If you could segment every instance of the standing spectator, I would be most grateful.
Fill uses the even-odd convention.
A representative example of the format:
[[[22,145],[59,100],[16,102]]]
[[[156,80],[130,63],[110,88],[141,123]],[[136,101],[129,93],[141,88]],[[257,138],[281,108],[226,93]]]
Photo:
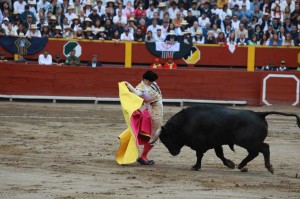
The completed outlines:
[[[39,55],[38,62],[39,65],[51,65],[52,63],[52,57],[48,52],[48,50],[45,50],[44,53]]]
[[[23,13],[22,12],[20,17],[23,23],[24,22],[25,22],[28,16],[30,15],[32,19],[32,22],[35,23],[36,21],[34,13],[33,14],[30,10],[29,12],[29,6],[27,5],[25,7],[25,11]]]
[[[91,62],[88,62],[87,65],[88,66],[95,68],[103,65],[102,64],[102,63],[98,61],[98,56],[94,54],[92,57],[92,58]]]
[[[130,33],[129,29],[126,28],[124,31],[125,32],[121,34],[120,40],[123,41],[134,41],[134,37],[133,37],[132,33]]]
[[[79,58],[75,55],[75,50],[73,49],[70,53],[70,54],[67,58],[65,64],[65,65],[80,66],[80,62]]]
[[[177,64],[174,62],[173,57],[174,56],[167,56],[167,61],[164,65],[164,69],[177,69]]]

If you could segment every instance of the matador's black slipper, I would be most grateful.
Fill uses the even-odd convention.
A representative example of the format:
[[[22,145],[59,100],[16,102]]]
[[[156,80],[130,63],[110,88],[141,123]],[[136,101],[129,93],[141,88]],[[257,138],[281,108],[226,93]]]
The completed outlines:
[[[153,165],[154,163],[154,161],[152,160],[145,160],[141,158],[138,158],[137,161],[138,162],[143,165]]]

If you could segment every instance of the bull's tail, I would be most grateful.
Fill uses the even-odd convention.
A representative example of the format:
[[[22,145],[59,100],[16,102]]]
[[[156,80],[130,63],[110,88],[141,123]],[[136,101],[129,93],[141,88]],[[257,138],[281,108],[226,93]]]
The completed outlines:
[[[300,117],[298,115],[290,113],[287,113],[272,111],[268,112],[257,112],[258,114],[264,118],[269,115],[274,114],[288,116],[292,116],[296,117],[297,121],[297,124],[300,129]]]

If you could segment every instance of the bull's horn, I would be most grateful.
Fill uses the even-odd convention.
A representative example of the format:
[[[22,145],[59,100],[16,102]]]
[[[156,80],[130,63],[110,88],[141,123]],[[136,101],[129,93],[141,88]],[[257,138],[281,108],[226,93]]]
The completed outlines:
[[[161,128],[159,128],[154,135],[152,135],[150,140],[149,143],[149,144],[153,144],[158,140],[159,136],[161,133]]]

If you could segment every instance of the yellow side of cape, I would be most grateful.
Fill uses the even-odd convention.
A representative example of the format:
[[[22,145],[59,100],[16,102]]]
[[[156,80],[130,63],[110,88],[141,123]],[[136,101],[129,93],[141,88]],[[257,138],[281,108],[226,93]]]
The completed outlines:
[[[125,82],[120,82],[119,85],[119,95],[124,118],[128,128],[122,133],[119,136],[120,141],[120,145],[117,151],[116,156],[116,160],[118,164],[130,164],[136,162],[137,159],[139,154],[138,148],[136,142],[136,137],[131,127],[130,123],[130,119],[132,115],[133,112],[137,110],[141,107],[143,103],[143,99],[134,94],[135,93],[130,92],[125,84]]]

